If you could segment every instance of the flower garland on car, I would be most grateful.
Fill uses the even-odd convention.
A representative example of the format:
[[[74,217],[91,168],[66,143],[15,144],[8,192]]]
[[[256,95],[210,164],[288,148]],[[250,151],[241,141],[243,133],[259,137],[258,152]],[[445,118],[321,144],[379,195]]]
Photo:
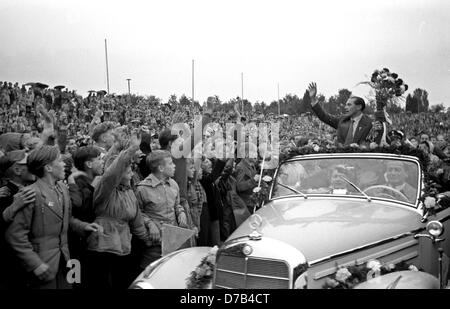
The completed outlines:
[[[390,146],[370,148],[348,146],[344,147],[321,148],[317,150],[312,147],[307,146],[303,147],[288,147],[282,150],[280,154],[280,162],[282,163],[296,156],[300,156],[314,154],[332,154],[339,153],[337,154],[354,153],[385,153],[403,155],[413,156],[418,158],[421,165],[423,171],[426,172],[429,164],[429,160],[423,152],[422,150],[415,148],[410,147],[406,145],[400,146]]]
[[[425,185],[424,192],[421,196],[419,200],[423,205],[423,217],[422,221],[425,222],[429,216],[436,215],[437,211],[441,209],[445,209],[450,207],[450,192],[440,193],[441,186],[432,179],[429,179],[425,181]]]
[[[413,265],[405,262],[401,262],[397,264],[382,265],[378,260],[372,260],[362,265],[346,267],[338,267],[337,271],[332,278],[327,278],[322,287],[325,289],[351,289],[357,285],[373,278],[379,276],[394,272],[407,270],[414,271],[419,271],[419,269]]]
[[[259,182],[258,186],[253,189],[253,193],[250,199],[252,204],[254,208],[258,209],[262,205],[267,202],[269,198],[270,184],[272,180],[272,176],[266,175],[261,178],[261,175],[255,175],[254,180]]]
[[[200,264],[196,268],[195,270],[191,272],[190,276],[186,279],[187,283],[186,289],[203,289],[210,288],[212,282],[218,248],[219,247],[215,246],[208,252],[207,256],[202,259]]]

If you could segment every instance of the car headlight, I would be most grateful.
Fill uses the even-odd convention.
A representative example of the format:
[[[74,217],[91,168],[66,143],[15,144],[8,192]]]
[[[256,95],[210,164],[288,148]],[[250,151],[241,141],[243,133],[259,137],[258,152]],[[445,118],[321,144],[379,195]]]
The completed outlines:
[[[438,221],[432,221],[428,223],[426,227],[427,232],[434,237],[438,237],[442,235],[444,231],[444,227],[442,223]]]

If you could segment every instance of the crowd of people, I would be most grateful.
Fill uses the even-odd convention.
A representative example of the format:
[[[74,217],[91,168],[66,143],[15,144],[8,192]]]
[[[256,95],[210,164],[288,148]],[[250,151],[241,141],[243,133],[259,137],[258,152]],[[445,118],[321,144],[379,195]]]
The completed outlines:
[[[237,107],[233,113],[212,111],[205,107],[175,104],[163,104],[153,98],[107,95],[105,91],[91,92],[84,99],[74,91],[64,90],[63,86],[50,89],[43,84],[23,85],[1,82],[0,87],[0,169],[1,175],[0,202],[1,264],[8,265],[0,278],[0,289],[15,287],[44,288],[67,288],[71,286],[66,279],[68,259],[77,259],[81,264],[81,282],[75,282],[73,288],[126,288],[149,264],[162,256],[161,236],[164,224],[181,227],[194,231],[194,236],[180,247],[220,245],[253,212],[252,193],[257,185],[261,159],[210,156],[177,157],[169,150],[186,138],[172,133],[171,126],[176,123],[186,123],[201,135],[207,123],[215,122],[223,126],[227,123],[279,123],[280,152],[293,147],[310,147],[318,151],[323,148],[329,149],[340,143],[348,145],[356,140],[358,131],[355,126],[354,133],[342,134],[342,122],[325,121],[314,114],[282,117],[276,115],[240,114]],[[448,123],[449,114],[392,115],[393,123],[386,140],[390,144],[405,144],[423,149],[436,166],[442,166],[450,156]],[[193,151],[198,143],[193,132],[189,152]],[[442,177],[443,172],[436,168],[436,177]],[[360,104],[356,99],[349,110]],[[233,145],[220,145],[226,148]]]

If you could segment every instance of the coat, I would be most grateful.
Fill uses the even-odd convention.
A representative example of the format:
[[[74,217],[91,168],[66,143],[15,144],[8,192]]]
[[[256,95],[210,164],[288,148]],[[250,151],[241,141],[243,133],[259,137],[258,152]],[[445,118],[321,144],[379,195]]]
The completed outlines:
[[[7,229],[11,222],[4,220],[3,213],[8,207],[10,207],[14,200],[13,196],[19,191],[19,186],[10,181],[8,181],[6,185],[9,189],[10,193],[8,196],[0,198],[0,264],[9,266],[5,268],[0,277],[0,290],[10,288],[17,288],[21,286],[22,277],[21,270],[13,253],[10,247],[5,238],[5,233]]]
[[[231,218],[231,213],[229,214],[229,218],[224,217],[224,225],[231,227],[235,226],[233,230],[231,230],[229,234],[234,231],[234,229],[240,226],[250,215],[250,213],[247,206],[237,193],[237,183],[235,178],[230,175],[229,177],[220,177],[216,182],[220,192],[224,207],[224,214],[226,209],[232,209],[233,218]]]
[[[75,178],[75,184],[69,184],[69,189],[72,205],[73,216],[83,221],[91,222],[95,219],[95,215],[93,205],[93,200],[94,188],[91,184],[91,182],[86,175],[81,175]]]
[[[237,165],[235,170],[237,185],[237,192],[248,208],[252,206],[251,197],[253,194],[253,189],[258,185],[254,178],[256,174],[256,170],[254,166],[246,159],[242,159]]]
[[[226,165],[226,162],[222,160],[215,160],[213,164],[213,171],[209,174],[204,174],[200,182],[204,189],[206,194],[207,199],[209,216],[211,221],[219,220],[220,213],[221,209],[219,207],[217,189],[215,185],[215,182],[220,176]]]
[[[95,219],[95,215],[93,205],[93,198],[94,188],[91,184],[89,178],[85,175],[81,175],[75,178],[75,184],[69,184],[69,191],[72,204],[72,215],[79,220],[87,222],[93,222]],[[81,260],[82,253],[86,251],[87,246],[85,237],[82,237],[73,231],[69,231],[69,248],[72,257]]]
[[[31,272],[44,263],[48,265],[53,275],[56,276],[59,270],[61,257],[67,262],[70,258],[67,237],[69,227],[82,235],[87,224],[71,216],[71,204],[68,190],[64,183],[58,182],[56,185],[62,194],[62,205],[58,201],[57,194],[42,179],[38,179],[31,187],[35,190],[36,195],[34,204],[24,208],[17,213],[13,221],[8,228],[5,235],[6,239],[12,248],[26,272]]]
[[[316,106],[311,107],[319,119],[337,130],[337,143],[344,145],[351,122],[348,117],[338,117],[330,114],[325,111],[319,104],[314,105]],[[352,143],[361,144],[365,143],[372,128],[372,119],[364,113],[359,122],[353,137]]]
[[[121,152],[106,170],[96,186],[94,192],[94,210],[96,217],[95,222],[102,226],[105,232],[101,233],[94,233],[90,234],[87,240],[88,246],[88,250],[100,252],[106,252],[122,256],[130,254],[131,250],[131,242],[132,234],[144,241],[149,241],[149,237],[148,232],[144,225],[143,217],[137,205],[136,197],[130,186],[125,186],[121,184],[122,176],[131,162],[132,156],[138,148],[134,147]]]

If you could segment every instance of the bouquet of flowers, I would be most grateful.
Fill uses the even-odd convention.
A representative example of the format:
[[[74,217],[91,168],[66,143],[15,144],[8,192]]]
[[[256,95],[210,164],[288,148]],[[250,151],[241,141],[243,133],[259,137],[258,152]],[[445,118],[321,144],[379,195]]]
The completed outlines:
[[[408,85],[404,83],[402,79],[400,79],[396,73],[390,72],[388,68],[384,68],[381,70],[375,70],[372,74],[370,81],[362,82],[362,84],[367,84],[375,90],[375,95],[377,110],[383,110],[389,102],[394,102],[399,97],[401,97],[408,89]]]
[[[385,109],[388,103],[394,103],[408,90],[408,86],[403,80],[399,78],[398,73],[390,72],[388,68],[384,68],[381,70],[376,70],[372,73],[371,80],[360,83],[368,85],[374,89],[375,93],[376,105],[376,116],[377,120],[386,121],[385,114]]]
[[[408,90],[408,85],[401,79],[399,77],[397,73],[391,72],[388,68],[384,68],[381,70],[375,70],[372,74],[370,81],[366,81],[358,83],[367,85],[374,89],[375,93],[376,106],[375,121],[371,135],[371,140],[378,145],[385,143],[386,133],[386,122],[392,124],[386,111],[386,107],[389,103],[393,104],[401,98],[404,93]]]

